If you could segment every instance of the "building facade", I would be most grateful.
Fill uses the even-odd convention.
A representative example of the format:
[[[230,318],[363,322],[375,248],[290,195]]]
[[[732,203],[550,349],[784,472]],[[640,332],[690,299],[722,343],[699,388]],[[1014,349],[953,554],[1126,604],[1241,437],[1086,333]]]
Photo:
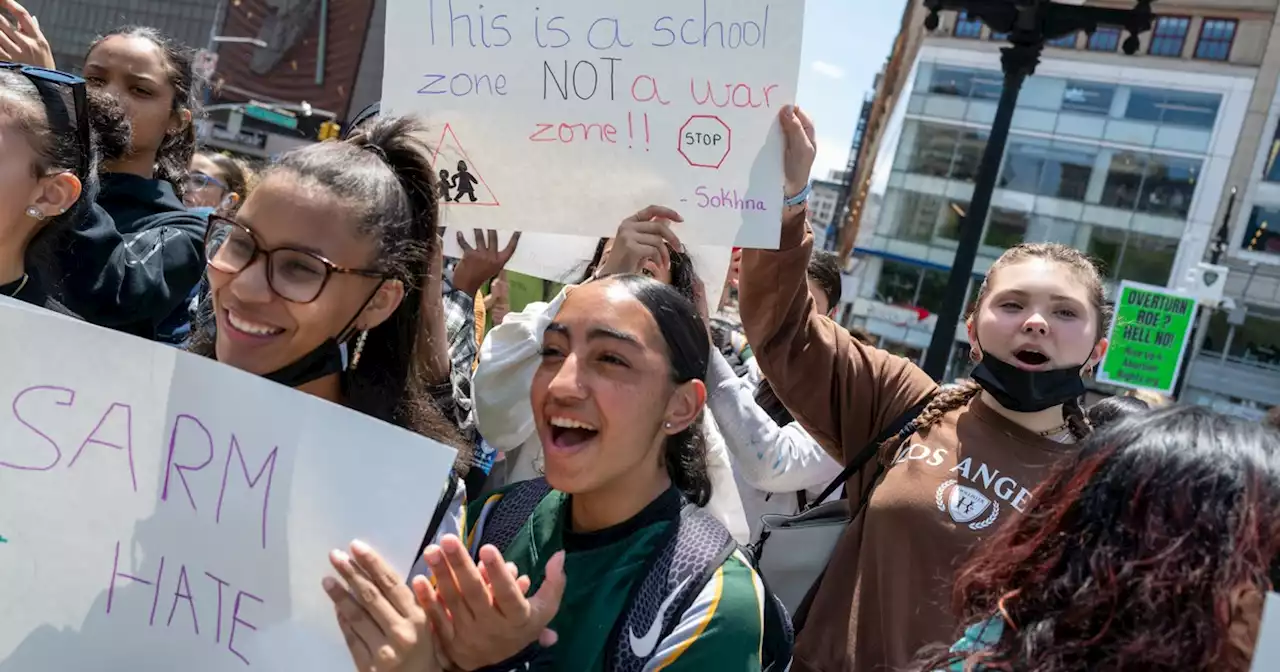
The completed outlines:
[[[815,236],[815,249],[827,249],[830,241],[835,240],[833,227],[840,211],[841,201],[844,195],[843,172],[833,170],[827,179],[816,179],[812,181],[812,192],[809,203],[811,215],[811,223]]]
[[[1226,18],[1222,11],[1162,2],[1154,31],[1143,36],[1139,56],[1118,53],[1124,36],[1116,28],[1066,37],[1047,47],[1035,75],[1028,79],[1021,94],[974,269],[978,281],[1001,251],[1020,242],[1053,241],[1075,246],[1099,261],[1111,286],[1123,279],[1176,288],[1203,257],[1222,220],[1225,193],[1239,182],[1249,206],[1238,205],[1230,257],[1265,263],[1272,228],[1280,225],[1280,178],[1272,185],[1263,177],[1280,144],[1257,141],[1264,120],[1257,115],[1259,83],[1266,76],[1266,105],[1275,95],[1276,75],[1266,57],[1275,4]],[[888,97],[877,134],[863,143],[874,162],[860,171],[853,236],[852,301],[841,318],[864,327],[890,349],[918,359],[927,348],[943,296],[957,240],[1002,85],[998,51],[1005,38],[961,13],[944,13],[938,31],[924,32],[925,9],[911,2],[886,73],[901,72],[897,81],[883,80],[876,98]],[[1234,332],[1250,339],[1263,311],[1256,308],[1243,316],[1215,310],[1200,359],[1227,343],[1228,319],[1244,319]],[[1219,359],[1232,366],[1246,359],[1255,369],[1270,352],[1260,342],[1246,356],[1243,343],[1236,341]],[[1191,363],[1184,397],[1211,403],[1197,384],[1209,368]],[[969,344],[960,328],[950,375],[962,375]],[[1242,150],[1258,168],[1248,190],[1241,178]],[[1256,194],[1275,207],[1274,223],[1267,223],[1266,207],[1252,204]],[[1259,284],[1255,273],[1253,294],[1277,293],[1275,282]],[[1228,291],[1245,283],[1233,269]],[[1265,395],[1248,392],[1250,403],[1265,404]],[[1280,376],[1270,382],[1280,395]],[[1277,113],[1267,121],[1274,132]]]

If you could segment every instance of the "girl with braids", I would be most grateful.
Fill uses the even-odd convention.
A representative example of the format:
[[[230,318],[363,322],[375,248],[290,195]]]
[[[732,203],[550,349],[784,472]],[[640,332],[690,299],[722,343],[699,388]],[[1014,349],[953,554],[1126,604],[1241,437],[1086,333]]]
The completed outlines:
[[[333,402],[450,445],[461,444],[455,429],[438,411],[418,365],[419,336],[425,325],[423,286],[430,272],[432,255],[439,255],[437,194],[426,148],[416,137],[422,127],[407,118],[374,121],[344,142],[317,144],[287,153],[269,167],[235,216],[210,215],[206,247],[213,325],[198,324],[191,334],[190,351]],[[435,538],[437,529],[459,531],[465,494],[458,481],[465,472],[465,461],[458,461],[452,481],[435,512],[423,511],[426,541]]]
[[[475,421],[487,444],[506,454],[501,462],[496,462],[491,476],[497,485],[538,478],[543,445],[535,433],[534,412],[528,400],[529,385],[537,369],[544,330],[553,321],[574,285],[569,285],[551,303],[533,302],[520,312],[510,314],[486,335],[472,381]],[[670,225],[684,219],[672,209],[651,205],[621,222],[614,237],[601,239],[578,285],[611,275],[634,274],[653,278],[669,285],[688,300],[696,301],[699,284],[692,261]],[[724,439],[714,419],[708,413],[701,422],[713,486],[707,508],[742,544],[750,542],[750,531]]]
[[[766,599],[761,580],[720,524],[695,507],[706,503],[711,487],[697,423],[707,398],[703,379],[711,346],[694,305],[668,285],[639,275],[615,275],[574,287],[545,332],[539,364],[528,394],[535,413],[535,430],[545,449],[546,480],[512,485],[470,506],[465,542],[450,535],[424,552],[434,580],[414,577],[415,596],[380,558],[359,543],[330,557],[343,582],[328,579],[325,586],[337,607],[339,621],[358,670],[461,670],[597,672],[620,670],[755,672],[768,668]],[[647,591],[650,567],[664,567],[663,558],[685,562],[679,585]],[[686,543],[691,540],[710,548],[714,559],[701,568]],[[679,548],[677,556],[668,554],[672,540]],[[628,617],[646,608],[635,622]]]
[[[59,250],[59,265],[68,272],[63,282],[63,299],[67,306],[93,323],[155,340],[166,322],[184,319],[188,299],[203,274],[203,219],[187,210],[182,201],[187,168],[195,149],[196,83],[192,68],[194,52],[152,28],[128,27],[113,31],[92,44],[84,62],[83,75],[90,90],[106,94],[122,109],[131,129],[131,142],[113,152],[104,152],[103,174],[94,212],[70,231],[68,243]],[[23,30],[39,32],[38,23]],[[47,52],[38,60],[52,60]]]
[[[918,666],[918,670],[1066,672],[1101,670],[1120,672],[1247,672],[1255,649],[1265,595],[1280,583],[1280,435],[1254,423],[1195,407],[1167,407],[1122,418],[1089,438],[1040,485],[1028,510],[980,545],[956,575],[953,602],[957,622],[969,625],[961,642]]]
[[[838,543],[809,604],[795,615],[800,628],[793,669],[799,672],[845,672],[896,669],[911,662],[920,646],[947,639],[957,624],[945,609],[952,573],[972,545],[983,546],[998,524],[1018,518],[1034,501],[1031,491],[1089,430],[1077,399],[1085,391],[1080,377],[1104,355],[1107,312],[1100,276],[1083,254],[1058,244],[1019,245],[996,260],[980,287],[966,322],[975,366],[972,380],[942,389],[912,362],[862,343],[817,310],[805,282],[813,240],[802,199],[816,151],[812,122],[791,107],[781,112],[785,143],[784,168],[786,195],[799,204],[785,208],[779,250],[745,250],[739,289],[742,321],[762,371],[783,404],[840,464],[849,465],[877,437],[910,409],[928,401],[916,420],[880,446],[879,456],[849,478],[844,489],[852,507],[870,498]]]

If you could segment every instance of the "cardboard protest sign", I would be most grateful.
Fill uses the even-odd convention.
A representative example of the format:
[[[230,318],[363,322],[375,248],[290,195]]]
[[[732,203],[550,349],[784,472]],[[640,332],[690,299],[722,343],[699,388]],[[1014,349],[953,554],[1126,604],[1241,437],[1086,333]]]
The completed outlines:
[[[215,671],[252,669],[350,670],[351,664],[320,579],[332,573],[326,554],[356,538],[367,541],[407,573],[450,471],[454,450],[354,412],[202,358],[50,314],[0,303],[0,349],[16,355],[6,359],[0,394],[6,412],[0,419],[0,656],[0,672],[46,670]]]
[[[1196,299],[1161,287],[1122,281],[1109,334],[1109,346],[1097,376],[1100,382],[1132,388],[1153,390],[1165,394],[1173,394],[1197,308]]]
[[[652,203],[682,211],[688,221],[679,233],[686,244],[776,248],[782,207],[782,137],[776,115],[795,100],[803,24],[804,0],[781,3],[768,0],[546,0],[536,3],[513,0],[392,0],[388,4],[382,110],[392,114],[421,113],[431,122],[433,160],[449,225],[592,236],[610,236],[619,220]]]

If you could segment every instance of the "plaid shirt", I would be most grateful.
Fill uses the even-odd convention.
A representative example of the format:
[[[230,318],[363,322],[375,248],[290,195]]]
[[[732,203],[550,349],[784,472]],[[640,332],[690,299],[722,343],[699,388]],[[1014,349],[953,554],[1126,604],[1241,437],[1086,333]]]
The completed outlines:
[[[478,353],[475,318],[475,298],[457,289],[452,284],[453,271],[457,264],[456,260],[446,259],[442,287],[446,329],[448,338],[451,364],[452,401],[454,420],[464,432],[472,429],[471,379]]]

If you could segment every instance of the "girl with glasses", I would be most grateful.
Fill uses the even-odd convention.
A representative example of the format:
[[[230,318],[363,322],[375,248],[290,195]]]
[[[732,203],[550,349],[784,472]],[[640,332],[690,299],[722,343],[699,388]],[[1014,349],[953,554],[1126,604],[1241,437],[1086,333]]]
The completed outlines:
[[[198,212],[232,212],[244,201],[254,177],[253,170],[244,162],[214,151],[200,151],[192,157],[185,183],[183,201],[186,206]]]
[[[439,273],[438,209],[435,185],[426,147],[415,136],[423,130],[411,119],[388,119],[371,122],[346,141],[312,145],[286,154],[264,171],[258,183],[234,217],[211,216],[206,241],[211,324],[195,324],[188,347],[190,351],[322,398],[453,446],[462,443],[453,426],[440,413],[421,369],[420,347],[431,301],[423,296],[425,279]],[[436,536],[436,528],[457,532],[466,495],[454,477],[435,510],[423,512],[426,542]],[[461,451],[454,476],[465,476],[468,451]],[[383,549],[408,555],[416,549]]]

